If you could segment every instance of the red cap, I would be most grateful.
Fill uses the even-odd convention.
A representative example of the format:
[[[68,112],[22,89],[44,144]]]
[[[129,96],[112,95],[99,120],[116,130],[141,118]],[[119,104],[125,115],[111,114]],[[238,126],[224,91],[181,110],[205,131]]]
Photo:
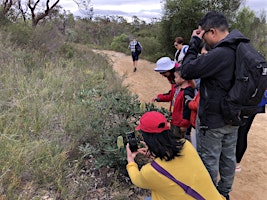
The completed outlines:
[[[168,125],[168,123],[164,115],[160,113],[155,111],[150,111],[152,112],[146,112],[140,119],[140,124],[134,129],[137,130],[141,130],[148,133],[160,133],[164,131],[164,130],[168,130],[170,129]]]

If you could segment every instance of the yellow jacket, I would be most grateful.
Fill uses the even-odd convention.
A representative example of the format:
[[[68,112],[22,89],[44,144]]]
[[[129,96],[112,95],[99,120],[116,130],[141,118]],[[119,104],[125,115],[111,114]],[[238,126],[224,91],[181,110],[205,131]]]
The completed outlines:
[[[160,160],[159,158],[155,159],[156,162],[178,180],[194,189],[198,193],[207,200],[225,200],[225,198],[220,195],[213,183],[209,174],[196,151],[190,142],[186,141],[183,148],[181,152],[181,156],[177,157],[173,160],[169,161]],[[152,167],[150,163],[143,166],[139,172],[138,165],[134,162],[130,162],[132,163],[128,163],[126,167],[132,182],[132,183],[141,188],[147,189],[151,190],[152,196],[152,200],[194,200],[194,198],[185,193],[183,189],[178,185],[174,182],[165,176],[161,174]]]

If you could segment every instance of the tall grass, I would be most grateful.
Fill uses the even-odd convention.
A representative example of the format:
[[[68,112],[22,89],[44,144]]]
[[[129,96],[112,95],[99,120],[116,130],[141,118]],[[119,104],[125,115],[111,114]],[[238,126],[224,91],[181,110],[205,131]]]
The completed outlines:
[[[67,177],[75,168],[75,162],[81,158],[78,146],[92,137],[88,128],[88,124],[90,124],[95,112],[97,114],[98,109],[91,109],[91,117],[80,99],[80,94],[84,89],[88,90],[101,87],[105,88],[108,82],[110,88],[119,87],[121,81],[116,79],[108,62],[101,57],[88,50],[71,49],[67,49],[67,53],[71,50],[73,54],[71,59],[67,59],[65,55],[66,49],[53,57],[45,57],[41,55],[36,51],[22,50],[16,47],[0,41],[0,139],[0,198],[7,199],[30,199],[44,195],[42,191],[54,191],[54,195],[63,197],[70,196],[71,192],[66,183]],[[87,180],[89,185],[91,180]]]
[[[122,87],[122,81],[113,71],[108,60],[102,56],[94,53],[84,45],[63,43],[60,41],[55,45],[41,45],[38,50],[38,45],[27,45],[28,34],[24,35],[22,48],[14,45],[22,44],[18,41],[14,42],[15,36],[9,40],[9,36],[2,37],[0,32],[0,199],[45,199],[49,198],[56,199],[90,199],[92,190],[94,191],[97,183],[99,187],[109,188],[105,195],[110,199],[126,199],[129,181],[125,175],[126,154],[125,149],[118,149],[116,140],[119,135],[125,137],[125,132],[133,129],[141,114],[147,110],[158,110],[152,105],[146,105],[145,110],[141,109],[137,96],[131,94],[126,87]],[[42,28],[39,32],[34,32],[34,44],[40,44],[35,41],[44,41]],[[97,178],[101,183],[96,182],[94,173],[98,173],[103,177]]]

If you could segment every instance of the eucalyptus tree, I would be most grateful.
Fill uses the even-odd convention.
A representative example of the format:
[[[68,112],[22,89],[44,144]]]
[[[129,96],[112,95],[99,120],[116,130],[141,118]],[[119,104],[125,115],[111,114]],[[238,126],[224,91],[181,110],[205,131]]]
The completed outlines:
[[[186,42],[189,42],[191,35],[193,29],[197,28],[199,21],[203,15],[209,11],[213,10],[217,10],[225,14],[230,22],[234,19],[236,12],[243,1],[244,0],[183,0],[167,0],[163,1],[163,5],[164,3],[163,10],[163,17],[161,22],[160,41],[163,46],[162,48],[169,53],[176,51],[172,46],[175,37],[180,36],[184,37]]]
[[[27,5],[30,10],[31,13],[32,27],[35,28],[39,22],[49,15],[52,11],[54,11],[56,7],[60,0],[57,0],[50,2],[50,0],[43,1],[39,0],[34,1],[32,0],[28,0]]]
[[[247,37],[251,40],[251,42],[255,47],[257,49],[267,55],[267,31],[266,16],[266,12],[262,11],[258,15],[252,10],[246,7],[243,7],[237,14],[232,24],[231,29],[235,28],[239,30]]]

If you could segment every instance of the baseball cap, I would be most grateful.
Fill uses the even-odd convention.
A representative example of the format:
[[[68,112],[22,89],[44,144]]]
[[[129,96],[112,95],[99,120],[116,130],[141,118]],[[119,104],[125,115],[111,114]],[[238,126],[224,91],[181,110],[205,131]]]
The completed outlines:
[[[171,128],[169,128],[167,120],[164,115],[156,111],[152,111],[144,113],[140,119],[140,124],[134,129],[137,130],[141,130],[148,133],[160,133],[164,131],[164,130],[168,130]]]
[[[156,63],[156,68],[153,69],[157,72],[163,72],[173,69],[175,65],[175,62],[173,61],[168,57],[163,57],[159,59]]]

